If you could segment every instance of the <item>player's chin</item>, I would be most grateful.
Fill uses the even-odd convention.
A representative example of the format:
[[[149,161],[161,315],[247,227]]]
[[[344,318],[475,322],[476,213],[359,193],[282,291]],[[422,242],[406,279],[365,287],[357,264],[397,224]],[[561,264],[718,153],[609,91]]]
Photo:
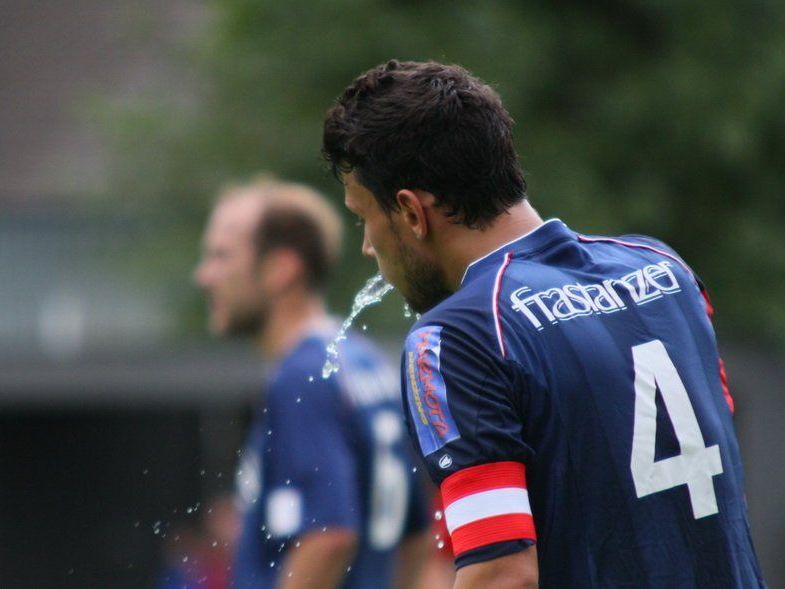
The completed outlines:
[[[418,314],[423,314],[429,311],[448,297],[452,293],[438,286],[435,281],[424,288],[415,289],[413,292],[408,292],[401,291],[410,308]]]
[[[421,315],[429,311],[438,304],[438,302],[430,303],[407,299],[405,298],[408,305],[413,311],[419,315]]]
[[[425,313],[434,307],[440,301],[434,301],[419,295],[420,294],[410,294],[401,290],[402,295],[407,304],[415,313],[420,314]]]
[[[393,275],[390,271],[380,260],[377,255],[376,260],[377,270],[379,274],[383,277],[385,281],[392,285],[400,291],[401,290],[401,286],[400,282],[397,277]]]

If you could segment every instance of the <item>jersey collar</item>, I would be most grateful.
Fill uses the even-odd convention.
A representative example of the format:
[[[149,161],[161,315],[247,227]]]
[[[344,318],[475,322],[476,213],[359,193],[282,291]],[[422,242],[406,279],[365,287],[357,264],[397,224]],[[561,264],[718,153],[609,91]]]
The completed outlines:
[[[522,253],[537,250],[562,237],[574,237],[574,234],[560,219],[554,218],[546,221],[541,225],[529,232],[505,244],[472,262],[467,266],[460,284],[462,285],[470,281],[484,270],[499,264],[507,252]]]

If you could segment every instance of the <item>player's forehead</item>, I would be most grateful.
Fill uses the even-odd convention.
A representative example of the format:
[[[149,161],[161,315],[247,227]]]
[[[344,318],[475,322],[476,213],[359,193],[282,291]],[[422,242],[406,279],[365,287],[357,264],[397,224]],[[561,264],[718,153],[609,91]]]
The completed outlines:
[[[363,212],[376,203],[372,193],[360,183],[354,171],[342,173],[342,180],[344,187],[344,200],[346,207],[355,212]]]
[[[250,195],[238,194],[238,195],[225,198],[219,201],[212,213],[204,236],[207,242],[237,243],[249,241],[257,227],[263,213],[263,204],[261,200]]]

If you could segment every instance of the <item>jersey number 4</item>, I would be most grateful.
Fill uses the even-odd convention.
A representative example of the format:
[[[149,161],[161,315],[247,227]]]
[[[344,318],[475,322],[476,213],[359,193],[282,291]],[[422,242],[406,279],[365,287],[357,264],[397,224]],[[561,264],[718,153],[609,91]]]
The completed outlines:
[[[718,445],[706,447],[696,416],[685,387],[661,340],[655,340],[632,347],[635,378],[635,406],[631,460],[630,465],[636,493],[639,498],[687,484],[694,517],[698,519],[718,513],[718,506],[712,477],[722,473],[723,469]],[[655,450],[657,409],[655,399],[658,388],[661,393],[668,416],[671,422],[680,447],[679,455],[655,461]]]

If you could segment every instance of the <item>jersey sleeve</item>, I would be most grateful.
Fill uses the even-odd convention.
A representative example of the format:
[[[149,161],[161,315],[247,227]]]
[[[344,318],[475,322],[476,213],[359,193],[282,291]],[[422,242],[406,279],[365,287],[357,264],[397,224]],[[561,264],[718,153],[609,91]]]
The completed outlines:
[[[402,362],[402,376],[407,408],[407,422],[416,447],[422,455],[432,479],[439,486],[444,504],[444,515],[458,566],[491,559],[521,550],[535,541],[536,537],[526,484],[526,463],[532,456],[532,450],[523,443],[521,409],[515,395],[515,376],[507,365],[495,352],[490,342],[477,341],[464,331],[445,325],[433,324],[415,328],[407,337]]]
[[[360,501],[355,474],[356,464],[348,442],[339,394],[333,383],[322,378],[309,380],[299,375],[280,378],[272,384],[268,394],[268,408],[270,428],[267,433],[270,437],[269,454],[264,458],[268,463],[266,519],[267,532],[274,537],[289,538],[303,534],[312,529],[330,527],[360,529],[360,516],[357,511]]]

